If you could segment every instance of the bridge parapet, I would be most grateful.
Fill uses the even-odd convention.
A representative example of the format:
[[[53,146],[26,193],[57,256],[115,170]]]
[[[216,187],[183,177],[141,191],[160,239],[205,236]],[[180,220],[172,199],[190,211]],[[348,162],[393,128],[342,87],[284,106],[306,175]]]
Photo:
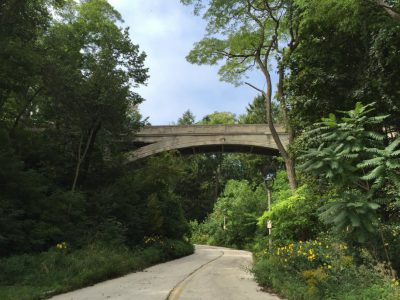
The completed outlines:
[[[266,124],[243,124],[239,125],[179,125],[157,126],[148,126],[141,129],[135,136],[154,135],[208,135],[231,134],[229,135],[246,134],[257,135],[270,134],[270,130]],[[277,127],[277,133],[285,133],[284,129],[280,127]]]

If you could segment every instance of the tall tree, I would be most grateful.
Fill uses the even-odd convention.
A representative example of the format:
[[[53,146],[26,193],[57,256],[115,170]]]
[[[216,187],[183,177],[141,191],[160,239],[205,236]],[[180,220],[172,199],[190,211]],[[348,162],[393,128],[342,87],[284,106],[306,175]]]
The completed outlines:
[[[193,63],[214,65],[223,59],[225,63],[218,72],[223,80],[237,84],[242,84],[241,78],[247,71],[257,68],[261,71],[266,81],[266,89],[262,90],[249,83],[248,84],[261,92],[265,100],[266,116],[268,126],[274,140],[284,160],[291,188],[295,189],[297,185],[294,166],[294,160],[281,141],[274,124],[272,116],[272,97],[273,99],[271,74],[273,70],[270,62],[275,59],[279,76],[277,96],[282,112],[284,124],[288,131],[291,141],[293,137],[293,132],[289,121],[284,82],[286,75],[287,61],[297,46],[298,30],[298,23],[296,19],[296,11],[293,1],[271,1],[249,0],[221,1],[181,0],[182,3],[195,5],[195,12],[200,13],[203,7],[208,7],[203,15],[208,22],[206,37],[196,44],[186,59]]]
[[[291,106],[291,118],[294,125],[302,128],[320,120],[321,116],[326,115],[337,110],[349,110],[359,101],[367,103],[374,101],[378,102],[377,111],[384,114],[391,113],[391,116],[384,121],[384,128],[396,131],[399,126],[400,88],[400,60],[397,54],[400,44],[400,25],[387,16],[384,10],[378,9],[374,1],[350,0],[333,1],[325,0],[316,0],[302,1],[297,1],[302,16],[298,46],[295,52],[290,59],[290,71],[286,90]]]
[[[127,117],[134,107],[143,100],[138,94],[130,89],[140,84],[144,84],[148,77],[147,70],[144,66],[145,53],[139,51],[139,47],[130,41],[128,29],[123,30],[118,27],[117,22],[123,22],[120,15],[106,0],[91,0],[79,3],[71,2],[60,12],[59,19],[52,27],[46,41],[50,58],[47,66],[46,89],[52,100],[48,102],[44,110],[49,118],[54,122],[56,128],[66,139],[70,139],[76,162],[71,187],[72,192],[76,189],[81,168],[86,162],[86,170],[99,133],[104,139],[125,129]]]
[[[191,125],[195,123],[195,117],[193,113],[189,110],[186,110],[183,115],[178,120],[178,125]]]
[[[43,91],[43,84],[41,80],[42,69],[46,57],[43,46],[43,36],[46,32],[51,20],[49,10],[54,8],[53,4],[57,2],[61,3],[63,1],[35,0],[30,1],[12,0],[5,0],[0,2],[0,38],[1,42],[0,53],[0,120],[10,129],[15,129],[18,125],[23,117],[29,117],[29,113],[33,107],[32,103],[34,103]]]
[[[216,125],[220,124],[221,125],[236,124],[239,122],[238,121],[235,114],[228,112],[215,112],[213,113],[205,116],[199,123],[199,124],[208,125]]]

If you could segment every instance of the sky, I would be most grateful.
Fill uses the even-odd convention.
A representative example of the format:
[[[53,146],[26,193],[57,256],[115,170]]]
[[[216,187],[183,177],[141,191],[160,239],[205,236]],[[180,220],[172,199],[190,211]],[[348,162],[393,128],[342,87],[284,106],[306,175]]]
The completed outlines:
[[[149,117],[149,122],[153,125],[163,125],[174,124],[188,108],[196,117],[196,122],[206,115],[218,111],[228,111],[239,115],[245,113],[247,106],[254,98],[259,93],[246,85],[236,87],[229,83],[221,82],[217,74],[218,66],[200,66],[191,64],[184,59],[195,43],[204,37],[206,23],[201,17],[193,15],[192,7],[183,6],[179,0],[109,0],[110,4],[114,6],[121,14],[124,21],[123,27],[129,27],[131,40],[141,48],[147,55],[145,64],[149,69],[150,77],[146,86],[134,90],[146,99],[139,107],[142,117]],[[248,81],[260,88],[266,87],[260,72],[256,71],[249,75]]]

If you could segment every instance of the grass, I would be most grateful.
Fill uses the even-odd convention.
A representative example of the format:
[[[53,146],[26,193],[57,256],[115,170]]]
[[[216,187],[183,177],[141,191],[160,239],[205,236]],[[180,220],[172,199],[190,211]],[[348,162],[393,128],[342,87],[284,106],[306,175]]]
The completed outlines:
[[[72,251],[65,249],[50,249],[49,251],[34,255],[21,255],[0,259],[0,300],[28,300],[45,299],[53,295],[69,291],[109,279],[124,275],[131,272],[138,271],[155,264],[187,255],[193,253],[193,246],[185,242],[168,240],[163,243],[140,249],[132,250],[122,246],[114,247],[103,245],[91,245],[80,250]]]

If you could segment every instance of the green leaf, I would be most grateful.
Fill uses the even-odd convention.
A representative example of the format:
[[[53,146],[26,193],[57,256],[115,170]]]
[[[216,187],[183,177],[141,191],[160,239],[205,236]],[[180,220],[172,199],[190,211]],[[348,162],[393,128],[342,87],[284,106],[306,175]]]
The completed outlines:
[[[380,206],[380,205],[376,203],[372,203],[371,202],[367,203],[368,206],[369,207],[374,210],[378,209]]]
[[[385,167],[381,165],[379,165],[370,172],[361,178],[364,180],[372,180],[378,178],[380,176],[381,176],[385,169]]]
[[[334,223],[336,224],[343,223],[347,217],[347,212],[344,210],[340,212],[333,220]]]

